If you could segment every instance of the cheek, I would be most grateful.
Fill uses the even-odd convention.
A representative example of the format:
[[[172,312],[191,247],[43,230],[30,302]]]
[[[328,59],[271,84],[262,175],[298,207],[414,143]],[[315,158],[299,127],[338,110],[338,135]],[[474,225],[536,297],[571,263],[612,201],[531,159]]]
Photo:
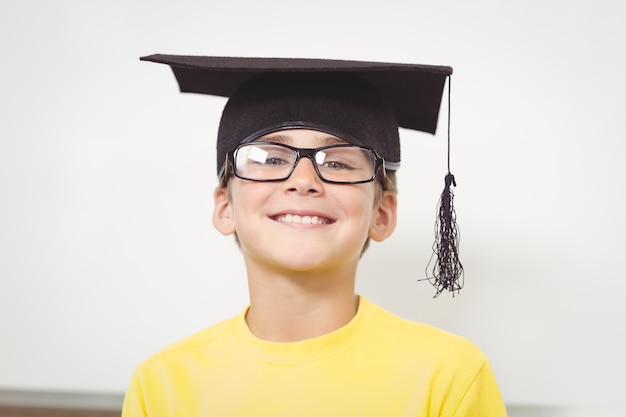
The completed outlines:
[[[267,184],[246,182],[240,181],[233,181],[230,191],[230,199],[233,209],[234,218],[237,228],[245,227],[246,220],[257,214],[261,213],[264,206],[271,195],[272,189]]]
[[[346,214],[353,218],[357,218],[365,224],[369,224],[375,211],[376,203],[374,190],[368,188],[363,189],[357,189],[356,192],[349,193],[345,192],[340,194],[341,201],[340,203],[342,207],[344,207]]]

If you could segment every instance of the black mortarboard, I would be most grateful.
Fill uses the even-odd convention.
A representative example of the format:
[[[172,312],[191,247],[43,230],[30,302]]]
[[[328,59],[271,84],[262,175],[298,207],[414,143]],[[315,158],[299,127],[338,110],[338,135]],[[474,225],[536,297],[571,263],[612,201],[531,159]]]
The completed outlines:
[[[229,97],[221,118],[217,144],[217,165],[219,174],[226,161],[226,155],[241,143],[254,140],[266,134],[285,129],[308,128],[332,134],[349,142],[372,148],[383,158],[387,169],[398,169],[400,161],[399,127],[435,134],[445,81],[452,75],[452,67],[425,65],[318,59],[214,57],[167,55],[157,54],[143,57],[141,60],[167,64],[172,68],[181,91]],[[439,234],[449,234],[453,228],[452,242],[436,243],[435,253],[438,261],[433,271],[437,295],[444,289],[459,291],[458,278],[440,278],[439,275],[448,275],[450,257],[456,259],[456,225],[449,222],[454,220],[454,210],[451,206],[453,177],[449,172],[440,206],[447,212],[438,221]]]
[[[314,59],[274,58],[244,58],[164,55],[157,54],[140,58],[144,60],[170,65],[182,92],[200,93],[230,98],[223,117],[218,140],[218,169],[224,162],[226,153],[262,129],[265,134],[279,123],[306,122],[318,124],[328,128],[345,130],[343,139],[373,148],[385,159],[389,168],[400,162],[400,148],[397,127],[435,133],[444,85],[447,77],[452,73],[452,67],[438,66]],[[267,107],[270,102],[275,102],[280,95],[282,104]],[[343,98],[339,110],[332,104]],[[304,97],[302,106],[297,106],[299,97]],[[316,106],[310,102],[313,98],[319,99]],[[229,118],[231,114],[237,116],[237,122]]]

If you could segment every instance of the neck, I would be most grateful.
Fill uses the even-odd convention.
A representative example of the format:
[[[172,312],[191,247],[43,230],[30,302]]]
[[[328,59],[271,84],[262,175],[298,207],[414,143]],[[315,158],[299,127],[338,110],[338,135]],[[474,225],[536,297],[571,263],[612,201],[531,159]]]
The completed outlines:
[[[250,307],[246,316],[246,321],[250,330],[255,336],[265,340],[277,342],[293,342],[313,338],[335,331],[348,323],[356,314],[358,307],[358,298],[355,294],[355,267],[347,271],[330,271],[312,273],[291,271],[287,274],[275,271],[270,272],[255,270],[248,265],[248,276],[250,295]]]

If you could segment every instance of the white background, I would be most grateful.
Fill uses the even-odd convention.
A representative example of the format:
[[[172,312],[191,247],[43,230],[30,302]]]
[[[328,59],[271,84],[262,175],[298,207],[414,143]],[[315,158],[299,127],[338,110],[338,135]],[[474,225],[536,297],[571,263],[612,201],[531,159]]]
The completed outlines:
[[[430,255],[436,206],[445,173],[445,106],[437,137],[402,130],[403,166],[400,172],[400,225],[389,241],[372,246],[362,262],[358,291],[393,312],[464,335],[478,344],[491,357],[506,403],[619,407],[626,391],[626,315],[624,159],[625,154],[625,6],[620,1],[336,1],[17,1],[0,0],[0,389],[33,389],[123,393],[134,365],[167,344],[243,310],[247,302],[245,278],[236,244],[214,231],[210,222],[215,174],[214,136],[224,99],[179,93],[169,67],[139,61],[139,56],[155,53],[336,58],[449,65],[454,67],[452,95],[452,171],[457,176],[456,205],[462,237],[460,254],[466,270],[466,285],[460,296],[432,298],[434,291],[422,278]]]

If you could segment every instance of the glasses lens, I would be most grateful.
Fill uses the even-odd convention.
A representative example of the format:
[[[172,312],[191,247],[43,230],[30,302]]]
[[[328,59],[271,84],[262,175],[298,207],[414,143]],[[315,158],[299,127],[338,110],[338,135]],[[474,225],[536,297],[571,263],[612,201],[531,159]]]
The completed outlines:
[[[315,158],[320,174],[324,179],[335,182],[355,182],[368,181],[374,178],[376,163],[376,156],[372,150],[355,146],[336,146],[322,149],[316,153]]]
[[[294,151],[288,148],[279,145],[250,143],[242,145],[238,148],[234,156],[235,168],[236,174],[244,178],[256,180],[272,180],[286,178],[289,174],[296,159],[296,155]]]

